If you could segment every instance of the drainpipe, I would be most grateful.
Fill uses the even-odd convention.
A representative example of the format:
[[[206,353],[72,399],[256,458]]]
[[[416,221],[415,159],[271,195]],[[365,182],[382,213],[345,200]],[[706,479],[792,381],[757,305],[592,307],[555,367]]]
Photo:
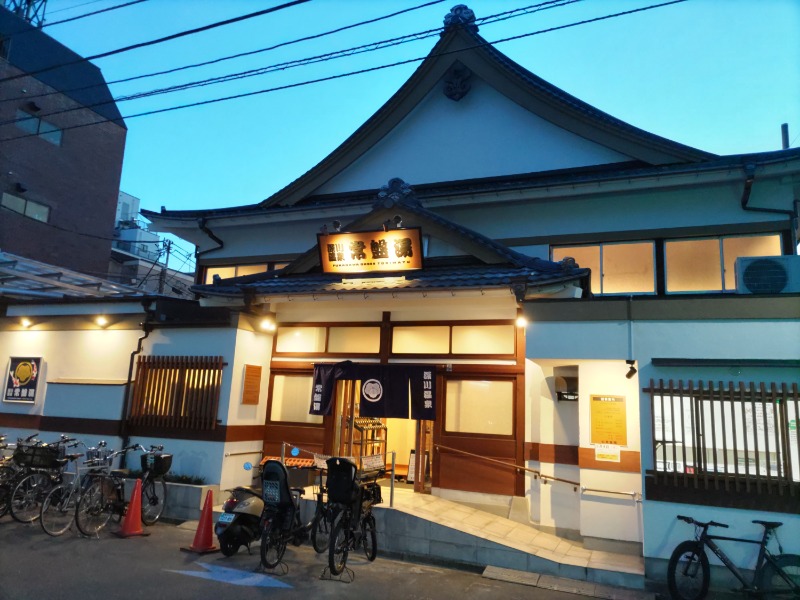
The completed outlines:
[[[196,253],[196,258],[206,253],[223,248],[224,246],[224,241],[218,237],[208,228],[207,223],[207,219],[203,217],[197,220],[198,228],[202,231],[212,240],[218,244],[218,246],[214,248],[210,248]]]
[[[750,211],[767,213],[787,215],[790,221],[790,229],[792,254],[796,254],[798,241],[797,237],[798,219],[800,200],[796,199],[793,202],[793,210],[775,209],[771,208],[753,207],[748,206],[752,188],[754,182],[756,166],[751,163],[744,166],[745,174],[745,180],[741,198],[741,206],[743,210]]]
[[[136,350],[131,353],[128,374],[124,390],[124,395],[120,426],[120,435],[122,438],[122,447],[127,447],[130,442],[130,438],[128,434],[128,414],[130,402],[130,391],[132,382],[135,357],[142,352],[143,341],[148,338],[153,328],[151,321],[154,311],[148,307],[149,300],[142,304],[145,309],[145,320],[141,324],[144,334],[138,340]],[[126,455],[124,452],[121,456],[119,468],[124,469],[126,466]]]

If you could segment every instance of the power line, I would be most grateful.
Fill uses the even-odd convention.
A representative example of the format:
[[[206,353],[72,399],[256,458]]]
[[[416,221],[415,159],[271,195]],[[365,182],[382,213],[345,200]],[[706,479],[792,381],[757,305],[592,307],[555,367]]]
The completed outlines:
[[[151,73],[140,75],[98,84],[65,90],[60,90],[34,95],[5,99],[0,102],[25,100],[58,94],[87,90],[105,85],[112,85],[167,74],[218,63],[242,57],[270,51],[287,46],[324,37],[347,30],[388,19],[401,14],[444,2],[446,0],[434,0],[424,4],[392,13],[379,17],[345,26],[317,34],[285,42],[268,47],[215,59]],[[438,29],[428,31],[440,31]]]
[[[442,31],[440,27],[419,32],[324,54],[285,62],[240,72],[138,93],[87,105],[82,105],[51,112],[35,115],[40,118],[116,103],[134,100],[201,87],[243,79],[289,69],[379,50],[438,35]],[[557,8],[582,1],[583,0],[548,0],[548,1],[487,16],[480,19],[482,25],[490,24],[553,8]],[[18,122],[18,118],[0,122],[1,125]],[[24,99],[31,99],[30,95]]]
[[[111,11],[141,3],[147,0],[134,0],[123,4],[107,8],[96,11],[50,23],[45,23],[42,27],[49,27],[66,23]]]
[[[62,9],[51,10],[49,14],[52,14],[69,10],[72,10],[80,7],[98,3],[106,0],[90,0],[90,1],[68,7],[60,8]]]
[[[265,89],[170,107],[152,110],[125,116],[125,120],[158,114],[248,97],[330,81],[404,65],[425,60],[427,57],[417,57],[382,65],[348,72]],[[492,46],[507,42],[610,19],[686,2],[688,0],[672,0],[658,4],[629,10],[544,29],[500,39],[492,42],[481,43],[461,49],[440,53],[436,55],[428,55],[428,57],[449,55],[487,46]],[[60,128],[63,131],[86,127],[110,121],[101,117],[98,121]],[[12,141],[29,137],[35,137],[39,134],[25,134],[18,136],[4,139],[0,141]]]
[[[139,43],[87,57],[82,58],[37,70],[0,79],[0,83],[10,81],[51,71],[56,69],[106,57],[157,44],[195,34],[278,11],[300,4],[308,2],[311,0],[293,0],[278,6],[203,26],[145,42]]]

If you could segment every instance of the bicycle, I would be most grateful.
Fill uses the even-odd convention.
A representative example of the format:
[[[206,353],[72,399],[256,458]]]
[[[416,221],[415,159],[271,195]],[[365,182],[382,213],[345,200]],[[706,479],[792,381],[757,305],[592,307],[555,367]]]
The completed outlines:
[[[62,434],[60,440],[47,444],[39,442],[30,445],[18,444],[13,456],[14,461],[22,468],[8,485],[12,490],[8,500],[11,517],[22,523],[30,523],[39,518],[41,503],[52,488],[63,482],[63,470],[69,460],[64,457],[67,445],[77,441]],[[75,443],[71,447],[79,445]]]
[[[75,521],[80,532],[87,537],[97,537],[112,517],[120,521],[127,511],[128,502],[125,498],[125,478],[130,472],[126,469],[112,469],[113,461],[130,450],[143,450],[142,461],[143,473],[141,518],[144,524],[153,525],[162,514],[166,504],[166,485],[163,480],[163,476],[170,468],[172,455],[159,453],[163,446],[151,446],[150,452],[138,443],[111,453],[106,458],[93,461],[91,466],[97,467],[98,471],[88,474],[92,481],[80,498],[77,505]]]
[[[330,502],[326,499],[327,491],[327,487],[323,482],[323,470],[319,469],[319,482],[316,494],[315,510],[311,525],[311,532],[310,534],[312,545],[315,551],[320,554],[328,550],[331,532],[337,515],[336,505]]]
[[[339,515],[333,528],[329,550],[329,570],[334,575],[339,575],[345,570],[349,552],[363,546],[364,553],[368,561],[374,561],[378,551],[375,519],[371,507],[382,502],[380,486],[376,481],[383,471],[377,471],[370,475],[363,474],[359,478],[356,465],[350,461],[343,458],[334,457],[328,460],[328,486],[329,502],[333,502]]]
[[[105,459],[109,452],[105,449],[106,443],[101,441],[97,448],[87,448],[85,453],[72,454],[65,457],[76,464],[75,472],[70,474],[72,478],[69,484],[62,483],[51,490],[42,502],[39,521],[45,533],[54,537],[62,535],[71,527],[75,520],[76,508],[81,496],[85,492],[92,480],[89,474],[97,468],[98,460]],[[77,459],[85,455],[87,458],[88,472],[86,468],[81,474],[81,468],[77,463]]]
[[[707,595],[710,582],[710,569],[705,547],[709,548],[742,584],[741,592],[767,598],[787,597],[800,598],[800,555],[784,554],[775,531],[783,523],[757,520],[751,521],[764,527],[762,539],[739,538],[711,535],[707,532],[710,527],[729,528],[726,524],[711,521],[701,522],[687,516],[677,515],[678,519],[695,526],[695,539],[681,542],[672,553],[667,568],[667,579],[671,597],[676,600],[700,600]],[[734,541],[760,545],[752,580],[748,582],[746,577],[717,544],[715,540]],[[780,554],[772,554],[766,545],[774,534]]]
[[[290,488],[288,484],[288,473],[284,464],[276,460],[267,460],[264,464],[261,475],[262,479],[262,492],[264,504],[260,553],[262,565],[266,568],[276,568],[281,562],[287,546],[290,541],[296,546],[301,545],[308,535],[311,524],[302,524],[300,519],[299,498],[304,492],[304,488]]]

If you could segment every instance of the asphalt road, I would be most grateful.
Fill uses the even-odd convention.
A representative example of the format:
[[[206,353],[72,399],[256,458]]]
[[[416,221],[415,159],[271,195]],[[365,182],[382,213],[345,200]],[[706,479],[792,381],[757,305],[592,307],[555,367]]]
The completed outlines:
[[[7,516],[0,518],[0,600],[126,600],[130,599],[171,600],[294,598],[345,598],[379,600],[469,599],[504,600],[539,598],[545,600],[577,600],[580,596],[483,578],[479,573],[433,565],[405,562],[380,555],[370,564],[361,552],[351,553],[347,565],[355,573],[352,583],[320,578],[327,564],[327,555],[317,555],[309,544],[288,548],[284,560],[288,570],[285,574],[261,571],[258,546],[250,556],[245,549],[228,559],[219,553],[201,554],[180,551],[193,543],[196,531],[162,523],[145,529],[149,536],[120,539],[110,533],[120,527],[112,524],[96,539],[83,538],[71,531],[56,539],[46,535],[37,523],[29,525],[19,524]]]

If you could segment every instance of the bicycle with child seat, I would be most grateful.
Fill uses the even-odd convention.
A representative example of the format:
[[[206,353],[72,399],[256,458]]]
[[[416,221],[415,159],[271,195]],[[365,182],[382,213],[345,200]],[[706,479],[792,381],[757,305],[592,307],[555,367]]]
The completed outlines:
[[[345,458],[333,457],[328,460],[328,497],[338,514],[332,532],[328,551],[330,572],[334,575],[339,575],[345,570],[349,552],[362,547],[367,560],[374,561],[377,555],[377,537],[375,517],[372,513],[372,507],[382,502],[381,491],[376,479],[383,474],[382,470],[359,474],[355,464]]]
[[[89,472],[91,482],[82,494],[77,504],[75,521],[80,533],[90,537],[96,537],[112,518],[120,521],[128,509],[128,502],[125,498],[125,480],[130,471],[126,469],[112,469],[115,459],[131,451],[142,450],[142,478],[141,517],[143,524],[153,525],[162,514],[166,505],[166,485],[162,477],[170,468],[172,455],[162,454],[163,446],[151,446],[149,451],[137,443],[113,452],[102,458],[86,461],[87,466],[96,468],[95,472]]]
[[[711,521],[701,522],[686,516],[678,515],[677,519],[695,526],[695,539],[682,542],[673,551],[667,567],[667,579],[671,597],[676,600],[700,600],[706,597],[709,589],[710,579],[709,561],[705,551],[706,546],[715,554],[742,585],[739,591],[759,598],[800,598],[800,555],[785,554],[775,532],[783,523],[758,520],[751,521],[764,527],[763,536],[759,539],[738,538],[712,535],[708,533],[710,527],[729,528],[726,524]],[[714,540],[755,544],[759,546],[757,561],[750,582]],[[774,537],[778,547],[778,554],[772,554],[768,547],[769,540]]]
[[[336,504],[328,501],[327,494],[327,487],[323,482],[323,469],[319,469],[319,481],[316,492],[315,511],[312,519],[310,536],[313,548],[318,553],[324,553],[329,547],[331,532],[333,528],[337,512]]]

